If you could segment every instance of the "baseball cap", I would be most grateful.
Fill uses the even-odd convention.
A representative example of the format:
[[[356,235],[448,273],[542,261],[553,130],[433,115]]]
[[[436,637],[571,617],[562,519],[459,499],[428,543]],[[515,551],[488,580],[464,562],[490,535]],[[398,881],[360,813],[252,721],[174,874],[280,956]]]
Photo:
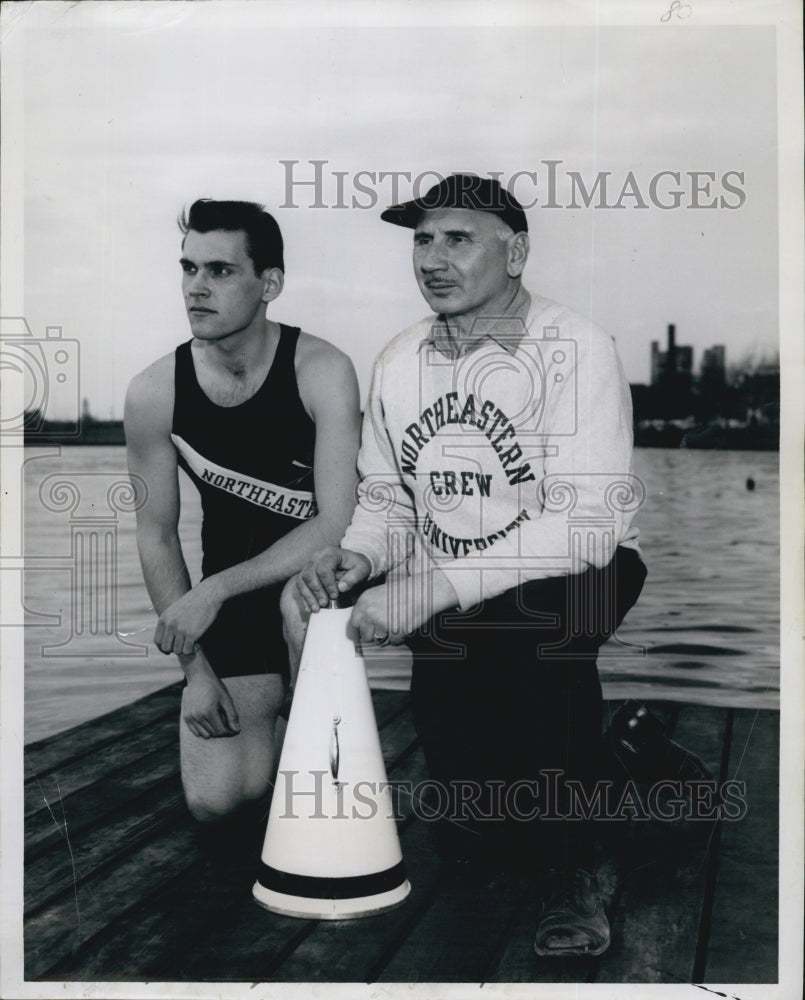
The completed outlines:
[[[381,213],[381,220],[407,228],[416,228],[421,212],[441,208],[460,208],[483,211],[497,216],[516,232],[528,232],[527,218],[520,203],[497,180],[470,174],[452,174],[430,189],[423,197],[388,208]]]

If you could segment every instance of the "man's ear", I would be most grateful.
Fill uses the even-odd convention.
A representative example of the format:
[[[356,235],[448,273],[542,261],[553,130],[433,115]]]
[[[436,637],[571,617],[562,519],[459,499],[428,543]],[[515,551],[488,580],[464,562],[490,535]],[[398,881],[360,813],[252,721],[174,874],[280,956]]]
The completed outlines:
[[[264,283],[264,291],[261,297],[262,301],[267,304],[277,298],[282,292],[284,285],[284,274],[281,269],[276,267],[263,270],[261,275],[261,279]]]
[[[510,277],[515,278],[521,275],[527,261],[530,247],[528,234],[524,232],[519,232],[510,239],[508,253],[507,271]]]

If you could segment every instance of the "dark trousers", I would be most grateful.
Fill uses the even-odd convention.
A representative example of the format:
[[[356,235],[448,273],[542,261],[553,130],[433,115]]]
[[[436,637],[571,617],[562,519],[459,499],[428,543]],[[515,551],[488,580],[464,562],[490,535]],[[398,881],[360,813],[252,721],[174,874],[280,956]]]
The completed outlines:
[[[610,637],[639,596],[647,571],[636,552],[619,546],[611,563],[603,569],[589,569],[581,574],[528,582],[465,613],[442,612],[408,640],[413,653],[412,700],[414,722],[424,750],[431,778],[430,801],[439,812],[443,846],[451,855],[468,856],[495,854],[534,865],[591,865],[592,832],[589,821],[566,818],[568,778],[589,792],[597,779],[601,751],[602,698],[597,666],[598,648]]]

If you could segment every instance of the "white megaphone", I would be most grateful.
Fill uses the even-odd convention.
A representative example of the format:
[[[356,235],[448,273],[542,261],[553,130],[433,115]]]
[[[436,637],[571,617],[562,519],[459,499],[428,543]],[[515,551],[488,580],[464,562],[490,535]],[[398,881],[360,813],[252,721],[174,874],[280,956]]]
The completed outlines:
[[[352,609],[332,607],[311,615],[278,769],[258,876],[252,892],[257,903],[273,912],[306,918],[341,919],[364,916],[387,910],[404,901],[409,891],[364,663],[347,630]]]

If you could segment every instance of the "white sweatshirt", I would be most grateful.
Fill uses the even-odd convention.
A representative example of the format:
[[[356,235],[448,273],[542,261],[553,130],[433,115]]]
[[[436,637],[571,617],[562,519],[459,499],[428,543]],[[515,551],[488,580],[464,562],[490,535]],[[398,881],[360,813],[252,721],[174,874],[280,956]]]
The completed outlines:
[[[341,545],[369,558],[373,578],[408,559],[410,572],[437,565],[450,580],[463,610],[529,580],[581,572],[589,566],[606,566],[618,544],[638,548],[632,517],[645,495],[641,483],[632,476],[632,415],[630,391],[612,339],[589,321],[558,303],[533,295],[519,344],[494,331],[458,359],[440,345],[432,315],[402,332],[388,344],[375,362],[358,463],[361,476],[358,504]]]

